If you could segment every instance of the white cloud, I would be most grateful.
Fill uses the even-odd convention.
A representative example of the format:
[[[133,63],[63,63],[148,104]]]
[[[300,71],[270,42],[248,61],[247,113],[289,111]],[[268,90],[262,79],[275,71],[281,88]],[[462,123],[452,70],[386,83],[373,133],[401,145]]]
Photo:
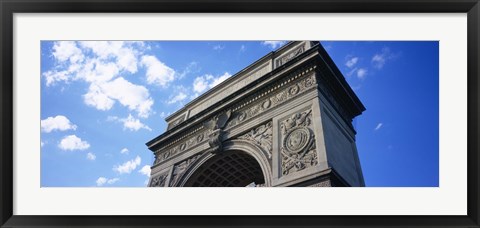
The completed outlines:
[[[380,129],[383,125],[383,123],[378,123],[374,130],[376,131]]]
[[[184,78],[187,75],[191,73],[195,73],[200,71],[201,68],[199,67],[197,62],[193,61],[194,62],[190,62],[187,66],[182,72],[178,74],[178,79]]]
[[[194,81],[193,85],[193,89],[195,93],[199,94],[205,92],[206,90],[211,88],[219,84],[230,77],[231,77],[231,73],[226,72],[222,75],[218,76],[214,76],[209,74],[197,77]]]
[[[117,178],[112,178],[114,179],[110,179],[106,182],[109,184],[113,184],[121,179]]]
[[[71,79],[70,76],[71,76],[69,71],[65,70],[66,71],[48,71],[43,73],[43,75],[46,79],[46,85],[47,87],[53,85],[57,82],[58,82],[62,81],[67,82]]]
[[[86,141],[84,141],[80,138],[75,135],[70,135],[64,137],[59,144],[58,147],[63,150],[85,150],[89,148],[90,146],[90,144]]]
[[[127,148],[123,148],[120,152],[122,154],[128,154],[129,152],[129,150]]]
[[[347,73],[347,76],[351,76],[355,73],[357,72],[358,68],[355,68],[351,70]]]
[[[110,185],[115,183],[121,179],[117,178],[114,178],[110,179],[103,177],[99,177],[96,181],[97,186],[103,186],[105,184],[110,184]]]
[[[120,174],[130,173],[137,168],[138,164],[139,166],[141,162],[141,159],[138,155],[135,159],[128,161],[118,166],[114,166],[113,170],[119,173]]]
[[[141,63],[142,65],[147,67],[147,71],[146,74],[147,78],[147,82],[150,84],[154,84],[159,85],[164,87],[168,85],[168,83],[169,83],[175,79],[175,71],[160,61],[154,56],[151,56],[147,55],[142,57]]]
[[[150,176],[151,168],[149,165],[146,165],[142,167],[138,172],[149,177]]]
[[[87,94],[83,95],[84,101],[86,105],[94,107],[99,110],[106,111],[106,110],[110,110],[113,106],[115,102],[113,99],[112,99],[102,91],[102,89],[99,85],[95,84],[91,84],[89,88],[89,90]]]
[[[155,57],[147,55],[143,56],[141,64],[139,64],[139,58],[148,47],[142,42],[102,41],[89,41],[77,42],[69,41],[67,42],[55,42],[52,49],[53,56],[61,63],[55,66],[50,70],[43,73],[47,86],[53,85],[57,82],[63,82],[67,83],[74,80],[81,80],[90,83],[89,88],[87,93],[83,95],[85,104],[94,107],[99,110],[110,110],[117,101],[130,110],[135,110],[140,117],[146,118],[151,114],[151,110],[154,100],[150,97],[149,92],[145,87],[131,83],[118,75],[125,73],[137,73],[139,65],[147,67],[147,79],[151,82],[157,82],[162,76],[161,72],[165,73],[166,80],[160,81],[160,83],[172,81],[175,71],[157,60]]]
[[[161,117],[159,118],[163,118],[162,119],[170,115],[171,113],[170,112],[166,113],[165,112],[161,112],[159,116]]]
[[[87,159],[90,160],[96,160],[96,155],[90,152],[88,153],[87,154]]]
[[[150,128],[139,120],[139,119],[134,118],[130,113],[129,116],[126,118],[120,118],[116,116],[109,116],[107,119],[107,121],[114,121],[118,122],[123,123],[124,130],[127,129],[131,131],[137,131],[141,129],[143,129],[151,131],[152,129]]]
[[[385,64],[386,64],[387,60],[391,60],[397,57],[400,54],[393,54],[390,50],[389,48],[385,47],[384,49],[383,47],[380,53],[377,53],[373,56],[371,61],[373,65],[376,69],[382,69]]]
[[[240,52],[245,52],[246,50],[246,49],[245,45],[241,45],[240,50]]]
[[[276,49],[276,48],[281,46],[285,44],[287,42],[285,41],[265,41],[263,42],[262,43],[262,44],[268,46],[272,49]]]
[[[232,75],[227,72],[224,73],[224,74],[218,77],[213,78],[213,80],[211,84],[208,86],[211,88],[219,84],[224,81],[230,77],[232,77],[230,76]]]
[[[205,77],[206,76],[202,76],[195,78],[195,79],[193,83],[193,90],[198,93],[201,93],[205,91],[208,87],[208,83]]]
[[[103,177],[99,177],[96,181],[97,186],[101,186],[107,182],[107,178]]]
[[[184,92],[180,92],[172,98],[167,101],[168,104],[171,104],[183,101],[184,100],[187,98],[187,94],[183,93]]]
[[[138,62],[137,57],[142,51],[145,45],[141,42],[104,41],[85,41],[81,42],[67,41],[55,42],[52,51],[53,56],[61,63],[52,70],[44,72],[43,75],[46,79],[46,85],[49,86],[61,81],[68,82],[71,80],[77,80],[82,79],[88,82],[107,81],[117,76],[120,72],[125,71],[131,73],[136,73]],[[86,57],[88,53],[90,57]]]
[[[127,129],[133,131],[137,131],[141,129],[145,129],[150,131],[153,130],[146,125],[141,122],[140,121],[140,120],[135,118],[131,115],[129,114],[130,115],[126,118],[120,119],[124,126],[124,129]]]
[[[106,82],[118,76],[120,71],[120,67],[113,62],[106,62],[102,60],[96,59],[88,59],[81,68],[76,71],[76,79],[82,79],[86,81],[91,83],[96,82],[94,83]]]
[[[64,131],[72,129],[72,130],[76,130],[77,126],[71,123],[69,119],[66,117],[62,115],[58,115],[54,117],[49,117],[43,120],[41,120],[41,130],[44,132],[49,133],[49,132],[58,130],[59,131]]]
[[[70,63],[75,63],[83,61],[84,57],[84,56],[81,50],[74,41],[59,41],[54,43],[53,47],[53,51],[52,53],[56,60],[63,62],[69,60]]]
[[[41,146],[42,148],[45,144],[42,140],[41,142]]]
[[[383,55],[379,54],[375,54],[372,58],[372,62],[373,62],[375,68],[380,69],[382,68],[385,63],[385,59]]]
[[[368,70],[367,72],[367,69],[363,68],[361,68],[357,70],[357,77],[360,79],[364,79],[367,74]]]
[[[220,51],[224,49],[226,47],[223,45],[216,45],[212,48],[216,51]]]
[[[135,47],[144,47],[143,42],[134,42],[112,41],[84,41],[79,43],[81,46],[92,51],[99,60],[109,60],[114,61],[115,65],[121,70],[125,70],[131,73],[137,73],[137,56],[141,51],[135,49]]]
[[[112,81],[98,84],[94,83],[90,85],[88,93],[84,95],[84,101],[87,105],[92,106],[99,110],[110,110],[116,101],[130,110],[135,110],[138,114],[138,116],[145,118],[151,114],[151,108],[154,102],[150,96],[149,92],[144,86],[136,85],[126,80],[122,76]]]
[[[348,59],[346,63],[345,64],[348,68],[352,68],[358,61],[359,59],[358,57],[354,57],[349,59]]]

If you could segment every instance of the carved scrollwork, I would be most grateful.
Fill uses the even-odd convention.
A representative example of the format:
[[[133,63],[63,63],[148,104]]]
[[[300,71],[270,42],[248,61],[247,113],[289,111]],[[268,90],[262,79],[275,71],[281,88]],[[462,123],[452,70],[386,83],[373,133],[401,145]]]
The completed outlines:
[[[163,173],[165,174],[162,174],[152,178],[152,179],[149,186],[152,187],[164,187],[165,185],[166,180],[168,176],[168,173]]]
[[[172,177],[169,184],[170,187],[177,185],[180,179],[186,171],[201,155],[200,153],[182,161],[174,166],[173,171]]]
[[[292,171],[298,171],[318,164],[315,146],[315,136],[313,132],[309,127],[311,124],[311,110],[302,112],[293,114],[291,117],[281,122],[282,143],[281,146],[282,170],[282,175],[287,175]]]
[[[269,159],[271,159],[272,155],[272,122],[268,122],[268,123],[261,125],[258,127],[253,129],[247,133],[241,136],[238,137],[241,139],[245,139],[253,142],[263,148],[264,150],[267,154]]]

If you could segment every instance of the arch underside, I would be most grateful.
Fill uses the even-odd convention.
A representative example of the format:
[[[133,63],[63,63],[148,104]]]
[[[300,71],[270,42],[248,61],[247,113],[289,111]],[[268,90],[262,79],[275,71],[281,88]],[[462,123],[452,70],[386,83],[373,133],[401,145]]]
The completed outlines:
[[[225,151],[212,157],[198,168],[194,172],[187,181],[184,186],[189,187],[243,187],[253,182],[256,184],[264,184],[265,182],[262,170],[255,158],[244,152],[238,150],[234,151]]]
[[[223,150],[219,153],[215,154],[207,152],[201,156],[195,163],[191,165],[176,186],[183,187],[244,187],[253,183],[257,186],[271,186],[271,165],[264,151],[258,146],[246,140],[238,139],[234,139],[223,142]]]

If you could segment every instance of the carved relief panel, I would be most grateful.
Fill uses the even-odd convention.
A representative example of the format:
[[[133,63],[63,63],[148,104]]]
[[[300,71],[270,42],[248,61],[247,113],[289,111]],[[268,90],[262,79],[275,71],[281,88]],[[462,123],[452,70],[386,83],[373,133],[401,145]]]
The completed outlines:
[[[247,133],[238,137],[240,139],[248,140],[261,147],[267,155],[268,159],[272,159],[272,122],[270,121],[257,127],[252,129]]]
[[[167,180],[168,174],[168,172],[161,174],[157,176],[153,177],[152,178],[150,182],[149,187],[165,187],[165,184]]]
[[[173,167],[173,171],[172,176],[170,180],[169,187],[171,187],[176,186],[183,175],[187,170],[202,154],[200,153],[193,156],[178,163]]]
[[[317,165],[318,161],[315,143],[315,136],[312,124],[312,111],[310,108],[309,110],[297,112],[280,122],[280,137],[281,141],[280,148],[281,174],[285,176],[298,171]]]

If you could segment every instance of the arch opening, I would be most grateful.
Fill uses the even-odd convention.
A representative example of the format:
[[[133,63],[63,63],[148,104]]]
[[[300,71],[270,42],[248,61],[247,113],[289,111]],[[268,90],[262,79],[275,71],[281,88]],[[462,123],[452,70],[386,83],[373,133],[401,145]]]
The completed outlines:
[[[265,184],[265,178],[260,165],[254,157],[247,153],[240,150],[232,150],[228,151],[225,151],[210,158],[197,169],[195,171],[188,179],[185,183],[184,187],[241,187],[259,185]]]

